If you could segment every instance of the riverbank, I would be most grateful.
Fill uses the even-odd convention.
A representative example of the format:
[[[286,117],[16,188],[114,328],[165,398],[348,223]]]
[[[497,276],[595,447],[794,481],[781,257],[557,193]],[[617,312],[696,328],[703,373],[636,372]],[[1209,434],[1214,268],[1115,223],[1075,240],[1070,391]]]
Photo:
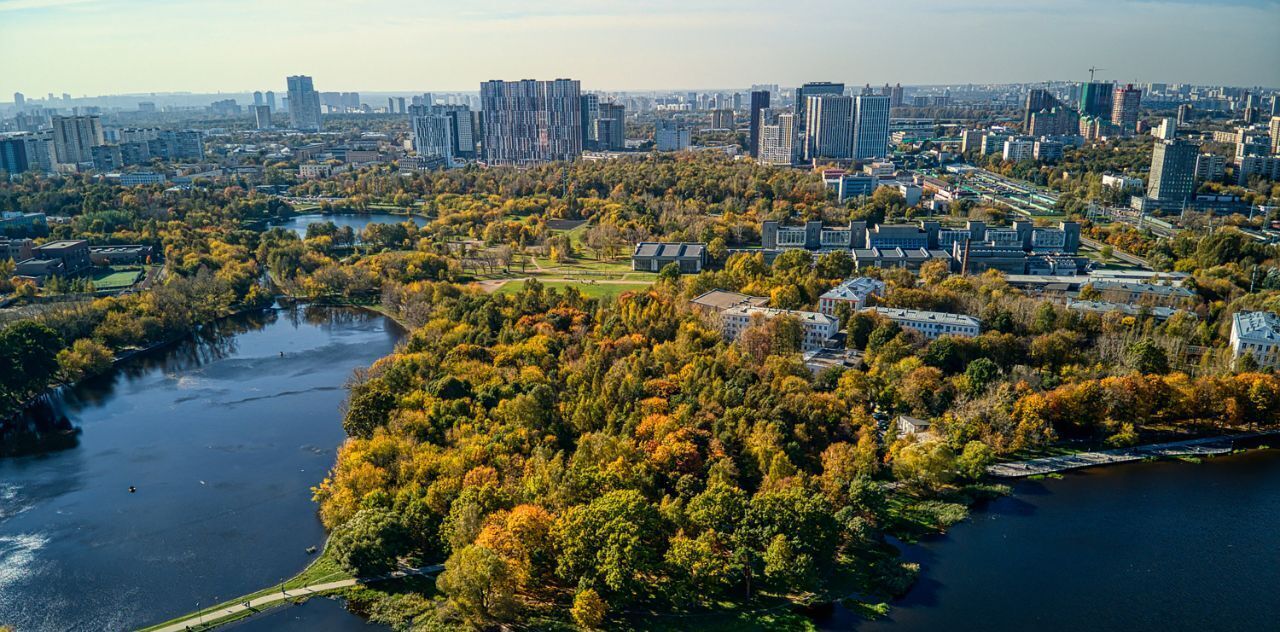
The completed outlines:
[[[1001,478],[1020,478],[1046,475],[1060,472],[1143,460],[1185,457],[1203,457],[1227,454],[1237,450],[1260,447],[1270,438],[1280,438],[1280,429],[1263,432],[1202,438],[1099,451],[1088,451],[1020,461],[994,464],[986,469],[989,475]]]

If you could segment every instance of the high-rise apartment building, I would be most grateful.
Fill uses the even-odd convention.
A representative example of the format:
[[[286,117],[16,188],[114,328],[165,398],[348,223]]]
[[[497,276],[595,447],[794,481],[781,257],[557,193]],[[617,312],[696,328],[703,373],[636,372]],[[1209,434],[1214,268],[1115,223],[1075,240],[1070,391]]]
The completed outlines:
[[[254,107],[264,105],[264,94],[260,91],[254,91],[252,95],[253,99],[253,103]]]
[[[1059,104],[1058,100],[1049,90],[1036,88],[1029,91],[1025,101],[1023,121],[1023,129],[1029,133],[1035,133],[1029,131],[1030,129],[1032,116],[1039,112],[1057,107]]]
[[[1114,90],[1111,114],[1111,122],[1127,134],[1132,133],[1136,128],[1139,117],[1142,90],[1130,84],[1122,87],[1118,85]]]
[[[852,157],[853,143],[854,98],[846,96],[821,95],[808,97],[805,110],[807,119],[805,128],[804,156],[805,160],[822,159],[848,160]]]
[[[412,125],[414,149],[421,157],[442,159],[445,165],[450,167],[455,164],[453,148],[454,147],[452,118],[443,114],[429,113],[424,115],[414,116],[411,121]]]
[[[804,134],[804,127],[807,120],[806,110],[808,98],[812,96],[829,95],[844,95],[845,87],[844,83],[828,82],[807,82],[795,90],[795,111],[798,127],[797,131],[801,138]]]
[[[587,149],[597,149],[599,144],[596,123],[600,117],[600,104],[598,94],[585,94],[580,96],[583,143],[583,147]]]
[[[28,144],[26,139],[21,137],[10,137],[8,138],[0,138],[0,171],[9,174],[19,174],[31,169],[31,159],[28,155]]]
[[[469,160],[474,160],[476,156],[476,138],[472,113],[469,106],[454,104],[450,105],[442,104],[440,105],[432,105],[427,109],[430,114],[448,117],[450,121],[450,137],[452,145],[451,153],[455,161],[460,159]]]
[[[671,119],[659,119],[655,124],[655,148],[659,151],[682,151],[689,148],[691,140],[690,130],[683,124]]]
[[[1103,117],[1111,117],[1115,84],[1108,82],[1090,82],[1082,84],[1080,96],[1080,114],[1085,115]]]
[[[761,112],[770,107],[770,92],[767,90],[753,90],[750,94],[749,148],[750,155],[757,158],[760,139]]]
[[[312,77],[300,75],[287,77],[288,97],[288,108],[290,119],[290,124],[293,129],[305,131],[319,131],[321,127],[320,95],[315,91]]]
[[[625,149],[625,122],[626,116],[624,103],[600,103],[599,108],[599,117],[596,121],[596,130],[597,148],[601,150],[616,151]]]
[[[1182,140],[1162,141],[1156,141],[1154,146],[1147,193],[1149,199],[1159,202],[1180,204],[1191,199],[1195,190],[1195,176],[1196,164],[1199,153],[1197,144]]]
[[[264,96],[264,104],[268,106],[273,115],[276,110],[276,100],[274,91],[267,91]]]
[[[759,124],[759,146],[756,151],[758,160],[763,164],[784,165],[791,165],[794,161],[797,132],[795,122],[795,114],[789,110],[780,108],[767,108],[760,111]]]
[[[890,98],[890,108],[902,107],[904,102],[904,91],[900,83],[899,83],[890,88],[886,83],[887,93]]]
[[[272,129],[272,120],[271,109],[268,105],[262,104],[258,104],[253,107],[255,118],[256,129],[265,130]]]
[[[68,164],[90,163],[93,159],[91,147],[105,144],[104,134],[100,118],[96,116],[53,116],[52,121],[55,158],[58,163]]]
[[[1280,155],[1280,116],[1272,116],[1269,125],[1269,133],[1271,144],[1271,153],[1273,154]]]
[[[25,108],[25,96],[20,92],[14,92],[14,104],[16,108],[20,111]]]
[[[730,109],[715,109],[711,111],[711,128],[718,129],[735,130],[734,112]]]
[[[484,158],[490,164],[533,164],[555,160],[571,160],[581,154],[583,144],[580,91],[579,80],[557,79],[552,81],[521,80],[517,81],[490,80],[480,84],[482,110]]]
[[[856,98],[854,107],[853,146],[853,158],[858,160],[888,156],[890,133],[889,129],[890,109],[889,97],[870,95],[861,95]]]

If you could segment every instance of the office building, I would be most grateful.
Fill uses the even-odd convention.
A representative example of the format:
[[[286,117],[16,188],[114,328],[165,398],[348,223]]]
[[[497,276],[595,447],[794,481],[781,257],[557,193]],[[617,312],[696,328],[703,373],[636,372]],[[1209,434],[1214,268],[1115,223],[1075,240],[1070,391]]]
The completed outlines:
[[[1183,140],[1157,141],[1154,146],[1147,193],[1147,198],[1159,203],[1172,203],[1181,204],[1191,200],[1195,190],[1195,177],[1196,161],[1199,154],[1197,145]]]
[[[750,156],[758,158],[758,153],[760,138],[761,113],[770,107],[770,92],[766,90],[753,90],[750,95],[749,148]]]
[[[839,324],[836,318],[817,312],[799,311],[744,305],[740,305],[724,310],[720,315],[722,334],[726,340],[735,340],[749,327],[755,323],[767,321],[780,316],[789,316],[797,319],[802,327],[801,351],[813,351],[823,348],[826,342],[835,336],[839,328]]]
[[[53,116],[52,120],[53,130],[54,154],[57,162],[63,164],[79,164],[92,162],[92,147],[105,144],[103,129],[99,116]]]
[[[859,95],[855,101],[853,140],[853,158],[857,160],[886,157],[889,153],[889,127],[890,109],[888,97],[871,95]]]
[[[853,140],[853,98],[839,95],[808,96],[805,109],[807,120],[805,127],[804,156],[805,160],[823,159],[846,160],[852,158]]]
[[[835,287],[819,296],[819,312],[829,316],[835,316],[838,304],[847,304],[854,312],[867,306],[868,300],[873,296],[883,298],[887,287],[883,281],[867,277],[856,277],[845,280]]]
[[[50,242],[32,249],[32,257],[38,260],[61,262],[57,274],[70,276],[78,274],[90,268],[92,264],[90,257],[88,242],[83,240],[59,240]]]
[[[481,84],[480,93],[482,108],[483,148],[485,161],[490,164],[525,165],[557,160],[571,160],[580,155],[583,146],[580,85],[577,80],[557,79],[552,81],[523,80],[517,81],[490,80]]]
[[[779,108],[768,108],[760,111],[759,128],[759,145],[756,152],[758,160],[763,164],[780,165],[790,165],[794,162],[797,132],[795,122],[795,114],[788,110]]]
[[[690,131],[686,125],[671,119],[661,119],[655,122],[655,148],[659,151],[682,151],[689,148],[691,140]]]
[[[1082,84],[1079,106],[1080,114],[1097,117],[1110,117],[1112,113],[1115,84],[1108,82],[1091,82]]]
[[[303,131],[318,131],[322,128],[321,119],[320,94],[315,91],[312,77],[300,75],[287,77],[288,97],[288,108],[291,128]]]
[[[1259,311],[1257,312],[1238,312],[1232,316],[1232,329],[1230,337],[1230,346],[1234,358],[1238,359],[1250,354],[1260,367],[1280,369],[1280,314]]]
[[[975,337],[979,335],[981,326],[980,320],[968,315],[907,309],[875,307],[863,311],[870,311],[890,320],[905,329],[917,331],[927,340],[932,340],[945,335],[964,337]]]
[[[1131,84],[1122,87],[1118,86],[1115,88],[1111,113],[1111,122],[1125,134],[1133,133],[1138,123],[1142,91]]]
[[[272,129],[272,123],[271,108],[264,104],[254,105],[254,110],[256,129],[263,130],[267,130]]]

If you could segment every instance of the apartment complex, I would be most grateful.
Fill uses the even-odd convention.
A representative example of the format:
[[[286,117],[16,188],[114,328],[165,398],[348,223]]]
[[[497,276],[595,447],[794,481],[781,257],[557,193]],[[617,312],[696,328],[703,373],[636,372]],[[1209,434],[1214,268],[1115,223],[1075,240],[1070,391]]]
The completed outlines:
[[[559,160],[572,160],[582,152],[583,142],[580,83],[571,79],[558,79],[550,81],[525,80],[513,81],[492,80],[481,83],[480,90],[482,112],[484,161],[492,165],[527,165]]]

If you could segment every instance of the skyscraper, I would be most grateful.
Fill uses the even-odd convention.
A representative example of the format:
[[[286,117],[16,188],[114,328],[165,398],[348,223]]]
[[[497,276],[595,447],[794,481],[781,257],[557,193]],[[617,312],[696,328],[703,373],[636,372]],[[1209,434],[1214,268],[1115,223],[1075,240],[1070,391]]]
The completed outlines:
[[[870,95],[861,95],[856,97],[854,115],[853,142],[853,159],[861,160],[887,156],[889,143],[889,124],[890,112],[889,97]]]
[[[761,122],[760,113],[770,107],[770,92],[766,90],[753,90],[750,95],[749,150],[750,155],[754,157],[758,157],[758,153],[760,138],[759,134]]]
[[[904,102],[904,91],[900,83],[894,85],[890,92],[890,107],[893,108],[902,106]]]
[[[1079,109],[1082,115],[1109,117],[1112,111],[1112,102],[1115,84],[1107,82],[1092,82],[1082,84]]]
[[[268,106],[273,114],[275,111],[277,106],[276,105],[275,93],[272,91],[267,91],[265,94],[264,104]]]
[[[494,80],[483,82],[480,87],[484,141],[484,157],[489,164],[532,164],[555,160],[572,160],[582,152],[582,124],[579,80],[557,79],[552,81],[521,80],[517,81]]]
[[[789,110],[781,108],[766,108],[760,111],[759,144],[757,151],[758,160],[763,164],[784,165],[792,165],[795,155],[794,146],[796,137],[795,114]]]
[[[253,103],[255,107],[259,106],[264,105],[264,94],[260,91],[254,91],[252,97],[253,95]]]
[[[734,130],[735,126],[733,109],[715,109],[711,111],[711,119],[710,124],[712,129],[721,129]]]
[[[804,127],[807,120],[806,110],[808,98],[812,96],[827,95],[843,95],[846,86],[842,83],[828,82],[807,82],[795,90],[795,111],[799,137],[803,137],[805,132]]]
[[[105,144],[103,128],[99,116],[53,116],[52,120],[55,157],[58,163],[73,164],[92,162],[92,147]]]
[[[1030,129],[1032,115],[1043,110],[1048,110],[1057,106],[1058,101],[1049,90],[1036,88],[1029,91],[1025,102],[1023,122],[1023,127],[1024,131]]]
[[[319,131],[321,127],[320,95],[315,91],[312,77],[300,75],[287,77],[288,99],[288,106],[291,128],[306,131]]]
[[[1269,125],[1269,133],[1271,144],[1271,153],[1274,155],[1280,155],[1280,116],[1272,116]]]
[[[20,92],[14,92],[14,103],[17,109],[20,110],[24,109],[25,105],[25,96]]]
[[[26,139],[21,137],[13,137],[9,138],[0,138],[0,171],[9,174],[17,174],[25,172],[31,168],[32,157],[28,157],[28,143]]]
[[[1191,199],[1195,189],[1195,171],[1198,154],[1198,146],[1182,139],[1157,141],[1154,146],[1147,193],[1147,197],[1158,202],[1181,204]]]
[[[598,148],[598,141],[596,123],[600,116],[599,97],[593,93],[580,96],[583,140],[583,148],[592,149]]]
[[[846,160],[851,158],[853,146],[853,107],[854,101],[852,97],[832,95],[822,95],[807,97],[804,153],[805,160],[828,159]]]
[[[1130,84],[1123,87],[1117,86],[1114,92],[1111,114],[1111,122],[1127,134],[1133,132],[1136,128],[1139,116],[1142,90]]]

